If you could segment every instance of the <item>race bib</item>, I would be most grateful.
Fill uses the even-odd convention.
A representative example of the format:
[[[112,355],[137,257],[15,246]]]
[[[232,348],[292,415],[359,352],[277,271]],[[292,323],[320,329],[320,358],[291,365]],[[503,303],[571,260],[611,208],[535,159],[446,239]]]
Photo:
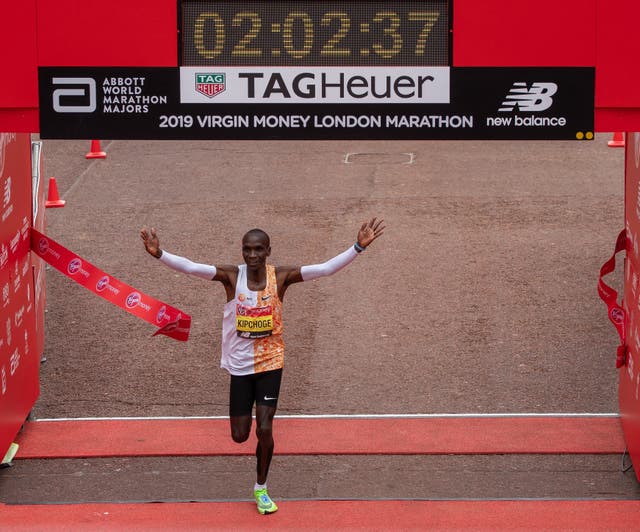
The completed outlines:
[[[253,339],[266,337],[272,335],[273,327],[273,310],[272,306],[256,307],[249,307],[238,304],[236,306],[236,329],[238,337]]]

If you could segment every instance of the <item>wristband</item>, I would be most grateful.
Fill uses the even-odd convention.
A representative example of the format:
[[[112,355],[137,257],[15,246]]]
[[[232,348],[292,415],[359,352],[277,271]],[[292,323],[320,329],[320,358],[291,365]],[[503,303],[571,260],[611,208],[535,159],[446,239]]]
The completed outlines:
[[[360,253],[366,249],[367,248],[362,246],[356,241],[355,245],[354,243],[354,248],[357,253]]]

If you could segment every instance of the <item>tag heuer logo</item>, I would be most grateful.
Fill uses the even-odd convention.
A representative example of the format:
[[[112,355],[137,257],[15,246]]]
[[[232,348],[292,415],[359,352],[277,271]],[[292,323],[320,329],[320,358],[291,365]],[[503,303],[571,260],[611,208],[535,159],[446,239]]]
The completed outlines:
[[[195,73],[195,87],[196,91],[210,98],[212,98],[225,90],[225,74],[221,73]]]

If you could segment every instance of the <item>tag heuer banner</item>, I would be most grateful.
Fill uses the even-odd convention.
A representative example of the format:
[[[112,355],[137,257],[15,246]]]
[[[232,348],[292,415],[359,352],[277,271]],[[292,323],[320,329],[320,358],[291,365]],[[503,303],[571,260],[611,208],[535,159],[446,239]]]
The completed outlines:
[[[263,139],[320,140],[362,139],[489,140],[580,140],[593,138],[595,69],[590,67],[472,68],[396,66],[392,67],[212,67],[171,68],[43,67],[39,69],[40,133],[42,138],[92,139],[259,140]]]

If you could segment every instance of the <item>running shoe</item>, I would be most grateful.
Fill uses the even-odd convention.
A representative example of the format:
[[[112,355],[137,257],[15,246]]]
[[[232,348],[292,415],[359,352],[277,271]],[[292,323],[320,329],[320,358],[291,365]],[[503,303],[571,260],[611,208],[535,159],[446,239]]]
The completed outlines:
[[[263,515],[273,513],[277,511],[278,509],[277,505],[272,501],[268,494],[266,489],[260,489],[254,491],[254,496],[256,500],[258,512]]]

